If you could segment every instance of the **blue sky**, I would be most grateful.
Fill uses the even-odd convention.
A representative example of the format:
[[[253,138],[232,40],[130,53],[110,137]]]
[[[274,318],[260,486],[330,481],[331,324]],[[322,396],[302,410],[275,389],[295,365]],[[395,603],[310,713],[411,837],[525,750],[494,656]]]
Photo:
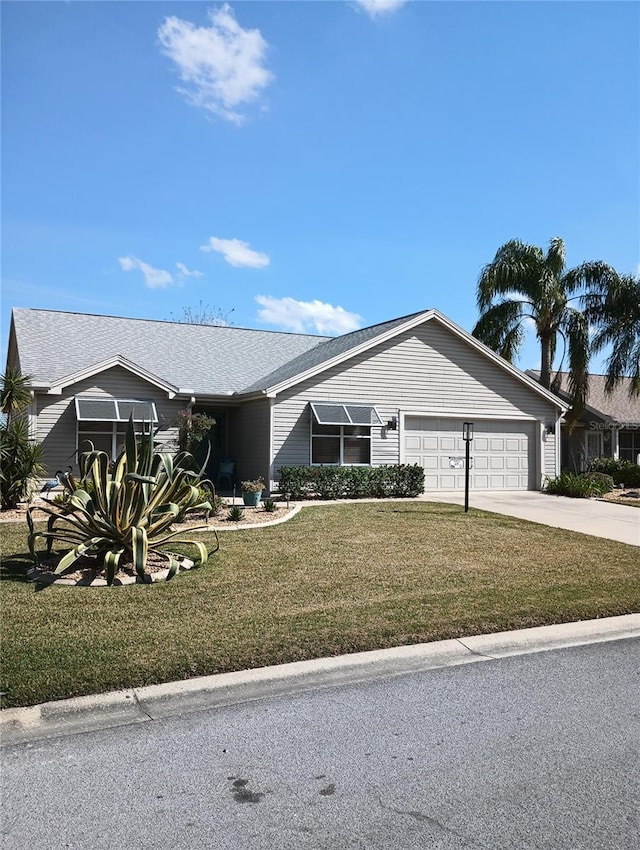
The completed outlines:
[[[640,259],[639,206],[639,4],[630,2],[420,2],[339,0],[280,2],[10,2],[2,2],[2,333],[4,350],[13,305],[162,319],[181,318],[184,308],[210,305],[236,326],[336,334],[434,306],[470,332],[476,320],[475,287],[480,270],[511,237],[546,246],[553,235],[565,238],[568,265],[601,258],[624,273],[637,272]],[[518,365],[525,369],[539,365],[535,339],[530,339]]]

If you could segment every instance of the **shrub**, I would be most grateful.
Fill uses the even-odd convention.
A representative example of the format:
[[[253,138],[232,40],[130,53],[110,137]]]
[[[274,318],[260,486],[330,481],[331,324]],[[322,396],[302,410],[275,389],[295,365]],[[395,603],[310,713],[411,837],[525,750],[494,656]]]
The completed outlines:
[[[601,482],[604,494],[614,490],[614,480],[611,475],[601,472],[586,472],[586,477],[592,481]]]
[[[193,453],[199,445],[207,436],[216,423],[215,419],[211,418],[207,414],[197,413],[193,413],[189,410],[183,410],[178,413],[179,422],[178,437],[178,446],[180,451],[185,451]]]
[[[272,513],[276,511],[277,507],[276,502],[272,499],[268,498],[268,499],[263,500],[262,504],[263,508],[266,512]]]
[[[20,502],[30,497],[36,479],[46,473],[41,462],[44,448],[41,444],[30,439],[27,419],[21,418],[12,418],[8,421],[0,424],[0,500],[2,509],[13,509]]]
[[[624,459],[604,458],[593,459],[589,465],[589,471],[604,473],[611,476],[616,484],[624,484],[630,487],[636,487],[640,486],[640,466]]]
[[[201,503],[207,503],[211,506],[207,513],[214,516],[218,515],[226,504],[225,500],[216,494],[212,482],[199,487],[199,496],[198,498]]]
[[[424,491],[424,471],[421,466],[400,464],[374,467],[358,466],[280,467],[280,476],[279,491],[293,499],[310,498],[318,498],[328,500],[342,498],[350,498],[416,497]]]
[[[243,512],[241,508],[237,505],[233,505],[228,512],[228,520],[234,522],[238,522],[242,520],[243,516]]]
[[[36,566],[40,564],[36,544],[41,540],[45,541],[47,554],[51,555],[53,543],[57,541],[73,547],[62,555],[55,571],[59,575],[84,556],[94,557],[97,568],[103,569],[108,584],[112,584],[116,573],[122,565],[132,563],[141,580],[148,580],[146,569],[149,554],[163,552],[168,541],[191,545],[195,550],[194,562],[197,567],[207,560],[210,553],[201,541],[178,539],[179,532],[170,532],[171,524],[181,522],[192,511],[211,511],[210,502],[200,500],[200,474],[191,455],[185,452],[174,456],[153,451],[153,437],[151,433],[136,441],[133,420],[129,419],[124,452],[118,457],[112,470],[109,456],[105,452],[93,450],[81,453],[79,461],[81,476],[80,484],[69,474],[62,482],[69,495],[68,502],[60,505],[54,503],[40,507],[49,517],[46,531],[35,531],[31,508],[26,514],[30,530],[28,545]],[[172,555],[166,554],[169,564],[168,578],[173,578],[180,562]]]
[[[262,492],[265,488],[264,478],[260,477],[252,480],[246,480],[241,482],[241,490],[245,492]]]
[[[589,473],[579,474],[571,472],[563,472],[560,476],[551,480],[547,480],[545,490],[548,494],[566,496],[576,498],[588,498],[604,494],[612,489],[609,485],[605,478],[601,478],[590,475]]]
[[[30,382],[32,378],[28,375],[22,375],[19,370],[9,367],[1,377],[0,396],[0,410],[4,416],[0,426],[0,508],[5,509],[13,509],[20,502],[30,497],[35,480],[44,474],[45,470],[41,463],[43,452],[43,446],[30,438],[28,421],[24,413],[31,401]]]

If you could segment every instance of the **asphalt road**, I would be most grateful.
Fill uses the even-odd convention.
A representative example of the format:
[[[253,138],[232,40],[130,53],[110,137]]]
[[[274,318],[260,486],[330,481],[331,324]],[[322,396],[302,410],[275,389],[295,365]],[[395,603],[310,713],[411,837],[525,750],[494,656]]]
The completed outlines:
[[[169,719],[8,747],[2,753],[2,831],[5,850],[80,850],[168,848],[175,850],[273,850],[277,848],[391,850],[469,848],[473,850],[638,850],[640,846],[640,704],[638,638],[432,670],[225,707]]]

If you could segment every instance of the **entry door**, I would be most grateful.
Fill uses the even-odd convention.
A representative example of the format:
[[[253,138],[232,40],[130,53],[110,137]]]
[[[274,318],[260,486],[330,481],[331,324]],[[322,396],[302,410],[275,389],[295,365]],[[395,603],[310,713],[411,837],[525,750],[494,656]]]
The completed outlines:
[[[601,431],[587,431],[585,436],[586,440],[585,451],[586,449],[586,462],[588,463],[594,459],[602,456],[603,452],[603,435]]]

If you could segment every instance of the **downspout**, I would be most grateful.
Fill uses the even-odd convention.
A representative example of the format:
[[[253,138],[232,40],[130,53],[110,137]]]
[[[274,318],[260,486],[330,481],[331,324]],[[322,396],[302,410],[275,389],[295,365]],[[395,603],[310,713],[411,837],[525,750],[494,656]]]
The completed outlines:
[[[546,430],[546,424],[542,421],[538,422],[539,433],[537,459],[537,470],[536,468],[538,483],[537,490],[542,490],[544,486],[545,474],[545,452]]]
[[[275,412],[275,397],[269,397],[269,457],[268,484],[270,495],[273,491],[275,482],[274,449]]]

